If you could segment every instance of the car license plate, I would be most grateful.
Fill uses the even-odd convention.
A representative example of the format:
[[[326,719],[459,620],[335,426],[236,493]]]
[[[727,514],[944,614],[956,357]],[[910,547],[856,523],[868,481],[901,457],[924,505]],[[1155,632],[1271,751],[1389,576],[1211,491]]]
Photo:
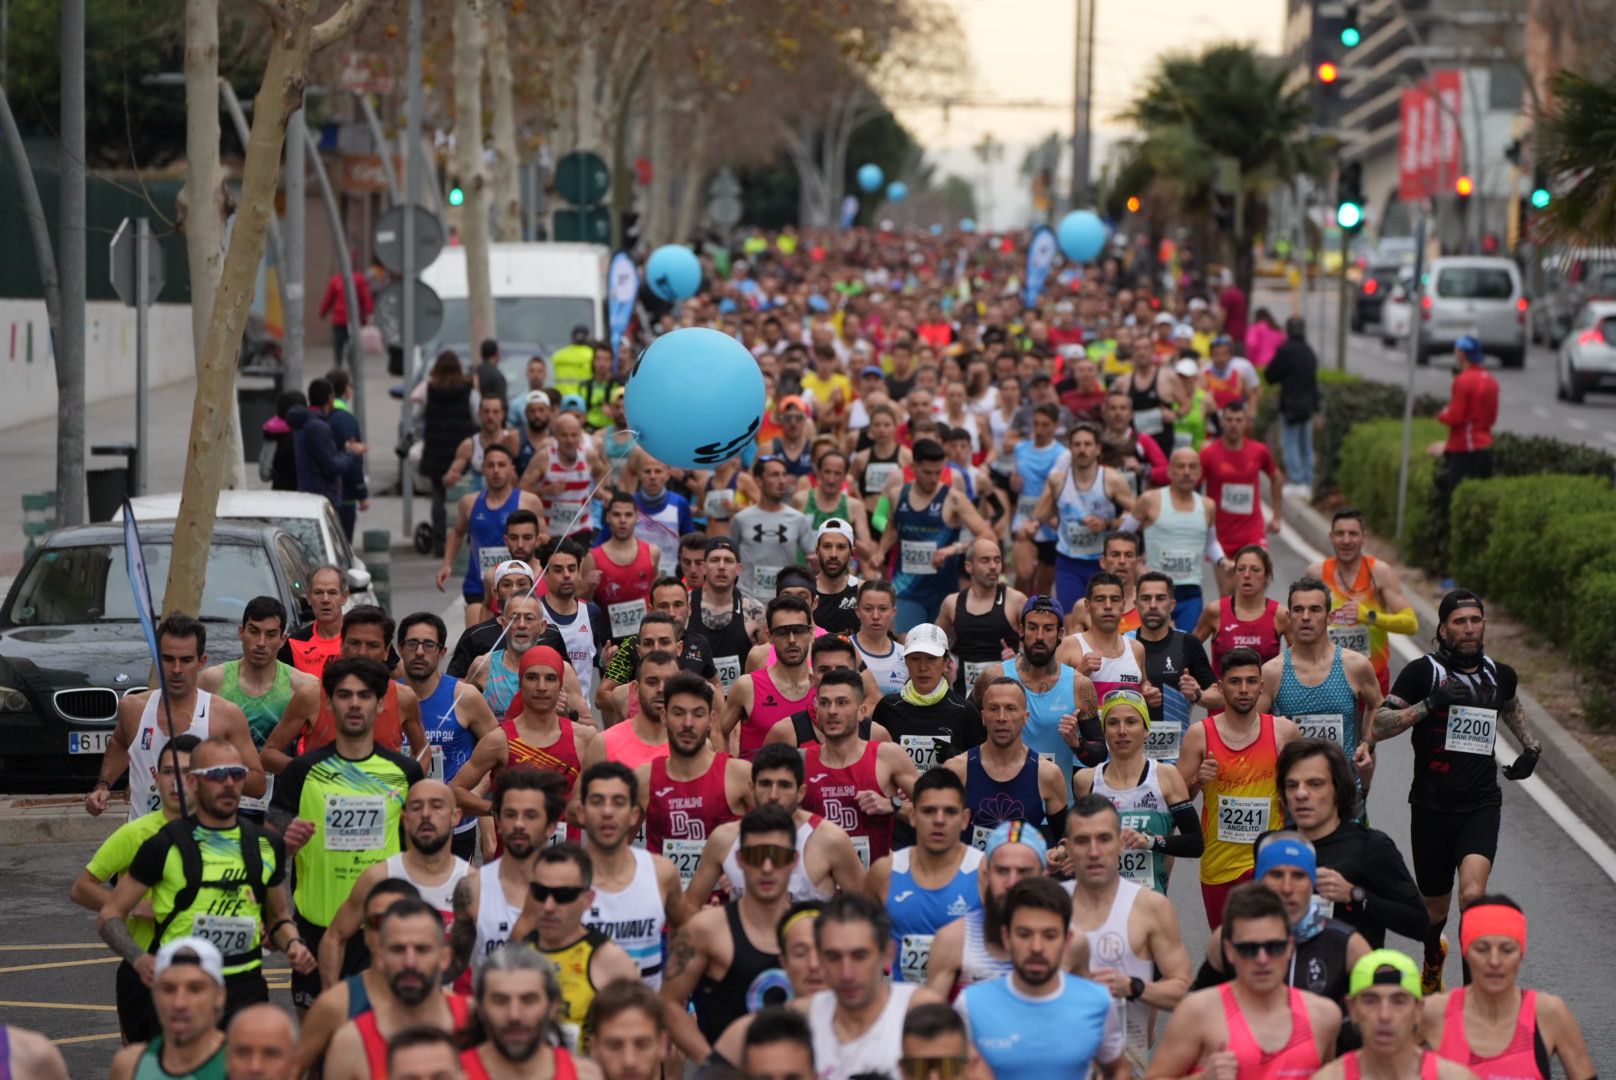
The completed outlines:
[[[112,731],[73,731],[68,734],[68,754],[104,754],[111,739]]]

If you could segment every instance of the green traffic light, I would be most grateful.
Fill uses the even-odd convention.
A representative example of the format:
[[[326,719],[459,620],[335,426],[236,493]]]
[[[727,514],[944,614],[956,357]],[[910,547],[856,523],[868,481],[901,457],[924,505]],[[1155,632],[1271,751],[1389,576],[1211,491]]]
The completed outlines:
[[[463,204],[465,198],[463,188],[456,186],[450,189],[448,197],[448,201],[451,206],[459,206]]]
[[[1550,203],[1552,199],[1552,195],[1548,189],[1539,187],[1533,191],[1530,198],[1531,204],[1534,208],[1540,210],[1546,208]]]
[[[1358,227],[1363,222],[1363,210],[1361,205],[1353,202],[1344,202],[1338,205],[1337,216],[1338,225],[1344,229],[1352,229]]]
[[[1347,26],[1342,29],[1340,33],[1340,40],[1342,45],[1348,48],[1356,47],[1361,41],[1361,32],[1357,26]]]

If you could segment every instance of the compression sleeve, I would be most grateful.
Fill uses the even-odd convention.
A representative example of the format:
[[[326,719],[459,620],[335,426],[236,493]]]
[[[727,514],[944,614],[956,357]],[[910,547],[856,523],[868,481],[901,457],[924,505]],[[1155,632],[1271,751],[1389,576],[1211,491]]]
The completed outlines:
[[[1418,617],[1411,605],[1395,613],[1377,610],[1373,626],[1389,633],[1412,635],[1418,631]]]
[[[1141,524],[1130,510],[1123,518],[1118,526],[1118,530],[1124,532],[1139,532]]]
[[[1214,562],[1218,562],[1227,556],[1218,538],[1215,529],[1208,529],[1205,550],[1206,557]]]
[[[1041,830],[1048,845],[1053,848],[1065,838],[1066,823],[1069,807],[1062,807],[1051,815],[1046,816],[1046,821]]]
[[[1103,763],[1110,754],[1105,742],[1100,718],[1097,714],[1086,717],[1080,717],[1078,723],[1078,746],[1074,747],[1074,753],[1080,763],[1086,767],[1094,767]]]
[[[1169,807],[1176,833],[1166,839],[1163,851],[1169,856],[1185,858],[1198,858],[1203,854],[1205,843],[1198,816],[1193,803],[1185,802]]]
[[[884,532],[887,524],[891,509],[890,501],[883,495],[877,502],[871,516],[871,523],[878,534]]]

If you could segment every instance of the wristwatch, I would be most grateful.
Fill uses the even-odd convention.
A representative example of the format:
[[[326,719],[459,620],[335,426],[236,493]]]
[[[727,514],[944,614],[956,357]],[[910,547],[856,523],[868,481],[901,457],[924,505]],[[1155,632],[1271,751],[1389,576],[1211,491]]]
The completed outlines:
[[[1366,890],[1360,886],[1353,886],[1350,892],[1351,903],[1356,906],[1362,906],[1366,904],[1367,896]]]
[[[1164,835],[1152,835],[1150,847],[1154,851],[1165,851],[1167,839]]]
[[[1130,981],[1130,988],[1129,993],[1125,996],[1127,1001],[1137,1001],[1142,995],[1146,987],[1145,981],[1137,976],[1133,976]]]

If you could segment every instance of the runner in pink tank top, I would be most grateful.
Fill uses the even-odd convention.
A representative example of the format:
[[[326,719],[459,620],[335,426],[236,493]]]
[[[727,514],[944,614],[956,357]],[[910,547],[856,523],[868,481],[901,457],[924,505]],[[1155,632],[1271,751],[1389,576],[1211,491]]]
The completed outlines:
[[[774,724],[807,707],[813,693],[810,685],[800,697],[788,698],[776,686],[771,673],[775,669],[772,665],[750,672],[753,689],[752,708],[746,716],[741,729],[740,742],[741,756],[748,761],[754,758]]]
[[[1264,1051],[1248,1025],[1231,984],[1224,984],[1219,990],[1228,1032],[1227,1049],[1238,1059],[1240,1080],[1305,1080],[1318,1070],[1322,1064],[1302,991],[1287,987],[1292,1033],[1283,1047],[1274,1052]]]
[[[1546,1049],[1540,1056],[1538,1049],[1542,1044],[1537,1032],[1536,993],[1531,990],[1523,990],[1513,1035],[1502,1052],[1492,1056],[1483,1056],[1472,1052],[1465,1021],[1464,1008],[1468,988],[1461,987],[1450,992],[1444,1009],[1442,1037],[1438,1055],[1468,1068],[1483,1080],[1548,1080],[1548,1056]]]

